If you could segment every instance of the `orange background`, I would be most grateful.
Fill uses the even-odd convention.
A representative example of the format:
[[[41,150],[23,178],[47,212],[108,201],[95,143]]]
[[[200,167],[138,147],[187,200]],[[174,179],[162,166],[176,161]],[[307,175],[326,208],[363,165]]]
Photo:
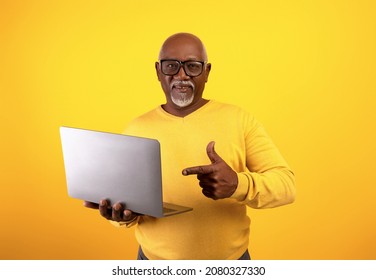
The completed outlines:
[[[250,251],[253,259],[376,259],[376,181],[375,162],[376,78],[376,6],[374,0],[260,1],[129,1],[8,1],[0,0],[0,156],[1,210],[0,259],[134,259],[137,246],[132,230],[116,229],[94,211],[82,207],[82,202],[67,197],[58,127],[64,125],[115,132],[121,132],[130,120],[164,101],[164,96],[155,75],[154,64],[161,44],[166,37],[176,32],[185,31],[197,34],[206,44],[212,69],[205,93],[205,97],[239,105],[251,112],[262,122],[296,174],[298,195],[295,204],[274,209],[248,211],[252,218]]]

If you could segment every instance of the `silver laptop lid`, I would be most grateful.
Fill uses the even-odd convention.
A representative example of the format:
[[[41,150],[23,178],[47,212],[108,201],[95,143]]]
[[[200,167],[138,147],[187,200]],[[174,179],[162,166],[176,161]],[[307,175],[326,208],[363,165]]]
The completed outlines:
[[[108,199],[113,204],[119,202],[124,203],[127,209],[147,215],[158,217],[163,216],[162,189],[160,149],[158,140],[111,133],[66,127],[61,127],[60,131],[68,191],[69,196],[97,203],[102,199]]]

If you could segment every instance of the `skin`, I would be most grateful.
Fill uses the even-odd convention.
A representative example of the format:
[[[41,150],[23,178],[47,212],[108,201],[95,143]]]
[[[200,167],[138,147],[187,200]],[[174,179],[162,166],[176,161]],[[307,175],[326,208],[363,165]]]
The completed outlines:
[[[204,69],[202,74],[196,77],[191,77],[186,75],[183,68],[174,76],[169,76],[165,75],[161,72],[159,62],[155,62],[155,67],[158,79],[160,82],[166,98],[166,103],[161,106],[167,112],[178,117],[185,117],[205,105],[209,101],[202,97],[203,93],[211,68],[211,63],[205,63]],[[206,148],[207,155],[212,164],[185,168],[182,172],[182,176],[196,175],[203,194],[207,197],[216,200],[230,197],[235,191],[238,184],[238,180],[236,172],[217,154],[214,148],[216,142],[210,142]],[[205,48],[200,39],[191,34],[185,33],[178,33],[170,37],[165,41],[160,50],[159,59],[174,59],[182,61],[190,60],[207,61],[207,54]],[[111,207],[110,201],[105,200],[101,200],[99,204],[85,201],[83,206],[94,209],[99,209],[100,214],[106,219],[121,222],[126,222],[132,220],[139,215],[126,208],[126,204],[116,203]],[[192,102],[184,107],[179,106],[172,101],[171,95],[177,96],[182,93],[189,95],[194,95]],[[170,86],[175,83],[181,81],[190,81],[195,87],[187,86],[182,88]]]
[[[236,189],[238,184],[238,180],[236,172],[217,154],[214,148],[216,142],[212,141],[207,145],[206,153],[212,164],[207,165],[197,166],[186,168],[181,172],[185,176],[193,175],[197,175],[197,179],[199,180],[199,184],[202,189],[202,193],[206,196],[215,200],[220,199],[228,198],[234,193]]]
[[[170,76],[164,75],[161,71],[159,62],[156,62],[155,65],[157,77],[160,82],[166,98],[166,104],[162,105],[163,109],[170,114],[180,117],[184,117],[195,111],[207,103],[208,100],[201,98],[211,69],[211,63],[206,63],[202,74],[196,77],[187,76],[183,68],[174,76]],[[180,33],[173,35],[166,40],[162,46],[159,56],[159,60],[168,59],[174,59],[182,61],[190,60],[207,61],[207,56],[205,48],[199,38],[191,34],[183,33]],[[171,84],[175,81],[191,81],[194,85],[195,89],[188,89],[188,94],[194,94],[194,98],[191,104],[185,107],[178,107],[171,99],[171,94],[174,94],[174,91],[178,92],[179,90],[175,89],[171,89]]]

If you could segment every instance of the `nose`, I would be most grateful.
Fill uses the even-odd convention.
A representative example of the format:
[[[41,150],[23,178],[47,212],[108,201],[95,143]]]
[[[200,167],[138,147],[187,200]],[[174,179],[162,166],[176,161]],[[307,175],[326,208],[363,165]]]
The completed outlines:
[[[186,80],[191,79],[189,78],[191,77],[186,74],[183,66],[181,66],[178,73],[174,75],[174,78],[180,80]]]

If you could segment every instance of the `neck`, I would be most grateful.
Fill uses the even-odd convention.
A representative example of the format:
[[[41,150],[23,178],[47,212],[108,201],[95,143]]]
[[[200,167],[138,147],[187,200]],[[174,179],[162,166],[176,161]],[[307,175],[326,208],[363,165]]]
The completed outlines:
[[[210,101],[202,98],[200,100],[186,107],[179,107],[173,104],[170,104],[168,101],[167,103],[162,105],[162,108],[168,113],[178,117],[182,117],[182,118],[192,113],[200,108]]]

